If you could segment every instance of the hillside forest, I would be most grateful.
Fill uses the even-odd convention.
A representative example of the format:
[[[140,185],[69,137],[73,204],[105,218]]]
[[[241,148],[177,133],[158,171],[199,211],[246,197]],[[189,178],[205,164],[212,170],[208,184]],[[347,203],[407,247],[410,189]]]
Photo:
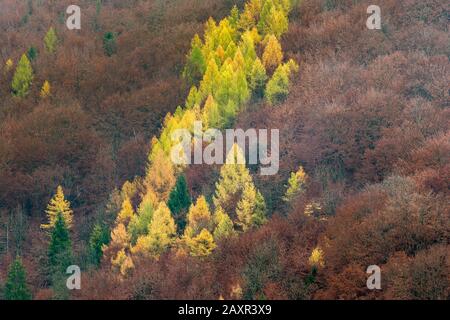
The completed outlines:
[[[367,300],[372,299],[425,300],[450,298],[450,35],[449,30],[450,2],[441,0],[247,0],[0,0],[0,300],[94,299],[141,300],[167,299],[250,300]],[[176,142],[171,138],[178,129],[192,130],[198,120],[207,129],[279,129],[279,169],[276,175],[260,175],[260,165],[250,164],[245,152],[236,143],[226,152],[227,164],[174,164],[170,156]],[[81,29],[69,30],[66,25],[68,5],[81,7]],[[367,8],[374,3],[381,8],[381,29],[369,30]],[[75,266],[81,271],[81,287],[72,291],[67,285],[67,270]],[[381,268],[381,288],[368,289],[368,266]]]

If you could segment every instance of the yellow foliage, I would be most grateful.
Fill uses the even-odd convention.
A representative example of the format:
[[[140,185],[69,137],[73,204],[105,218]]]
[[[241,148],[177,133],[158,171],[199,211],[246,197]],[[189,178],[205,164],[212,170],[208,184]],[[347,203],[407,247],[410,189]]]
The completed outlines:
[[[135,214],[130,200],[127,195],[122,204],[122,208],[117,217],[116,222],[118,224],[122,224],[127,225]]]
[[[42,224],[40,228],[47,229],[53,228],[57,219],[58,214],[61,213],[68,228],[71,228],[72,224],[72,216],[73,212],[70,207],[70,202],[66,200],[61,186],[58,185],[56,195],[51,199],[46,211],[48,220],[48,224]]]
[[[9,72],[13,67],[13,63],[12,59],[9,58],[6,62],[5,65],[5,72]]]
[[[323,252],[319,247],[318,247],[313,250],[309,259],[309,264],[314,267],[323,267],[325,263],[324,261]]]
[[[45,98],[51,95],[51,88],[50,83],[46,80],[45,80],[41,89],[40,94],[41,98]]]
[[[203,229],[210,230],[212,225],[211,216],[210,210],[208,205],[204,196],[200,196],[197,200],[195,205],[191,205],[187,217],[187,223],[186,234],[191,237],[196,235]]]
[[[207,229],[203,229],[197,236],[192,238],[190,237],[186,237],[186,242],[190,250],[191,255],[197,257],[204,257],[210,255],[217,245],[214,243],[214,239],[211,233]]]
[[[283,54],[281,46],[279,42],[275,36],[273,35],[269,35],[265,41],[266,41],[266,45],[264,51],[262,59],[264,65],[267,70],[272,70],[272,71],[278,67],[281,63],[283,59]]]
[[[121,276],[126,276],[133,268],[134,270],[134,264],[132,258],[128,255],[126,254],[124,248],[117,253],[116,257],[111,259],[111,263],[114,269],[115,269],[120,272]]]

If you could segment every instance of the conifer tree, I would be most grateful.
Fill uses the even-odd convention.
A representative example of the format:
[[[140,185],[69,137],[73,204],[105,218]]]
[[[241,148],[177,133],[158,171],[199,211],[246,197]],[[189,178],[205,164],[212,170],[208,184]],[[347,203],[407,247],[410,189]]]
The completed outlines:
[[[238,219],[238,225],[241,226],[242,230],[245,231],[254,226],[261,226],[266,220],[266,212],[265,202],[263,197],[259,191],[257,191],[253,183],[246,183],[243,189],[242,197],[237,206],[236,212]]]
[[[214,215],[214,221],[216,226],[213,233],[215,241],[220,241],[220,240],[228,238],[234,235],[235,233],[234,229],[234,225],[231,219],[228,214],[225,213],[221,207],[218,207]]]
[[[185,235],[191,237],[199,234],[202,229],[211,230],[212,226],[212,219],[208,204],[204,196],[202,196],[197,199],[196,203],[191,206],[187,218],[187,226],[185,231]]]
[[[118,215],[116,221],[117,224],[121,223],[127,226],[135,214],[130,200],[128,196],[126,196],[122,204],[122,206],[121,210]]]
[[[55,196],[51,200],[47,207],[46,214],[47,212],[48,223],[41,225],[41,228],[46,229],[50,229],[54,227],[58,214],[61,214],[67,227],[71,229],[72,223],[72,218],[73,212],[70,207],[70,202],[66,200],[61,186],[58,186]]]
[[[116,38],[116,34],[112,32],[106,32],[103,37],[103,46],[105,55],[109,57],[116,53],[117,49]]]
[[[36,59],[38,54],[37,49],[34,47],[30,47],[27,52],[27,57],[28,57],[30,61],[32,61]]]
[[[206,229],[202,229],[198,235],[194,237],[186,237],[186,242],[189,248],[191,255],[195,257],[205,257],[211,254],[214,249],[215,249],[216,245],[213,237],[211,233]]]
[[[262,60],[263,64],[267,71],[271,72],[277,68],[281,63],[283,59],[283,54],[281,46],[277,38],[273,35],[269,35],[266,39],[266,45],[263,54]]]
[[[57,45],[58,39],[54,28],[52,27],[50,27],[44,38],[44,44],[47,51],[47,52],[52,54],[56,52]]]
[[[95,266],[99,266],[103,255],[103,247],[109,244],[110,240],[110,235],[107,228],[103,225],[99,223],[95,224],[90,236],[89,241],[89,253],[91,261]]]
[[[130,235],[132,244],[135,244],[138,238],[141,236],[148,234],[148,229],[152,219],[154,211],[154,200],[151,194],[147,194],[142,201],[138,209],[137,214],[133,215],[129,224],[127,230]]]
[[[298,70],[298,66],[294,61],[290,60],[288,63],[280,65],[276,70],[272,77],[268,82],[266,86],[266,93],[265,95],[268,102],[273,105],[282,102],[286,99],[289,92],[290,78],[291,73]]]
[[[7,73],[12,69],[13,65],[14,64],[12,59],[10,57],[5,63],[5,68],[4,72]]]
[[[212,128],[222,128],[223,123],[219,107],[212,95],[209,95],[205,102],[205,104],[203,110],[203,115],[202,119],[205,127]]]
[[[249,84],[253,94],[254,99],[262,99],[264,96],[264,92],[267,79],[266,69],[264,67],[260,59],[258,57],[254,62],[250,76],[250,84]]]
[[[175,186],[172,190],[169,196],[168,205],[175,219],[177,225],[177,229],[179,233],[183,233],[186,223],[186,213],[192,203],[187,186],[186,177],[182,174],[180,174],[177,179]]]
[[[170,210],[163,201],[158,205],[158,209],[154,212],[152,220],[149,227],[149,232],[147,236],[139,237],[136,244],[132,249],[132,253],[157,258],[173,243],[176,235],[176,225],[174,220],[171,215]]]
[[[50,83],[46,80],[45,80],[42,86],[40,93],[41,98],[45,98],[51,95],[51,88]]]
[[[20,97],[24,97],[28,94],[32,81],[34,77],[32,68],[29,60],[25,54],[23,54],[20,59],[13,77],[12,84],[12,92],[14,96]]]
[[[303,192],[306,184],[307,176],[302,166],[301,165],[297,172],[293,172],[290,177],[288,181],[288,184],[286,193],[284,197],[283,198],[284,201],[289,202],[293,200],[298,194]]]
[[[55,224],[53,229],[52,229],[50,242],[48,252],[49,263],[50,269],[52,275],[56,275],[59,273],[65,273],[67,267],[71,264],[72,256],[71,242],[70,240],[68,227],[64,219],[62,212],[58,212],[56,218]]]
[[[206,61],[203,55],[202,50],[202,43],[200,37],[196,34],[193,39],[191,45],[191,50],[188,56],[185,67],[183,71],[183,77],[187,80],[189,85],[197,85],[202,78],[206,68]]]
[[[243,188],[246,184],[251,182],[252,180],[248,170],[245,165],[245,159],[241,150],[236,143],[229,152],[226,159],[226,163],[222,167],[220,173],[220,178],[216,185],[215,195],[214,196],[213,201],[216,208],[220,207],[227,212],[235,212],[236,200],[240,198]]]
[[[11,264],[8,272],[7,279],[5,285],[4,292],[4,296],[5,300],[31,300],[32,296],[28,288],[26,281],[26,272],[21,260],[18,256]]]
[[[174,169],[172,161],[165,155],[163,150],[158,149],[151,155],[150,164],[147,170],[145,182],[149,191],[150,189],[156,196],[159,201],[167,201],[170,193],[172,189],[176,182],[176,179],[174,173]]]

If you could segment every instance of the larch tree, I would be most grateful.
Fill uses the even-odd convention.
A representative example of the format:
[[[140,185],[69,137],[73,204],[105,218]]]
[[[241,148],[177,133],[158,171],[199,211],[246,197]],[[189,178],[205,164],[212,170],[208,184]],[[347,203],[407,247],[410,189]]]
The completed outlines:
[[[138,238],[141,236],[148,234],[149,226],[153,217],[154,209],[154,200],[151,194],[147,194],[143,199],[139,206],[138,211],[137,209],[137,214],[133,215],[128,225],[127,230],[131,238],[131,243],[135,244]]]
[[[216,244],[215,244],[213,235],[206,229],[202,229],[198,235],[193,237],[187,237],[186,242],[189,248],[190,254],[195,257],[205,257],[211,254],[214,249],[216,248]]]
[[[273,35],[269,35],[265,40],[266,43],[262,58],[262,61],[264,66],[268,72],[273,72],[282,62],[283,58],[283,54],[281,46],[277,38]]]
[[[153,217],[149,227],[148,235],[139,237],[136,244],[132,249],[132,253],[157,258],[166,250],[171,246],[175,239],[176,233],[176,225],[169,209],[164,202],[161,202],[153,215]]]
[[[165,155],[163,149],[159,149],[150,155],[151,159],[146,174],[145,182],[148,189],[152,191],[157,197],[158,201],[167,201],[170,193],[176,182],[173,163],[169,157]]]
[[[40,94],[41,98],[46,98],[51,95],[51,86],[49,82],[50,81],[45,80],[40,91]]]
[[[12,70],[14,62],[13,61],[10,57],[5,63],[5,73],[7,73],[11,70]]]
[[[122,208],[117,217],[116,221],[117,225],[121,223],[127,226],[135,214],[130,198],[126,196],[122,204]]]
[[[189,193],[185,176],[181,173],[177,178],[175,186],[172,190],[169,196],[168,203],[167,203],[173,215],[177,225],[177,229],[179,233],[183,233],[186,223],[186,214],[192,202]]]
[[[203,228],[204,229],[211,230],[213,224],[212,222],[212,218],[208,204],[204,196],[202,196],[197,199],[196,203],[191,206],[188,213],[187,218],[187,226],[185,232],[185,236],[189,237],[193,237],[199,234]]]
[[[238,220],[237,224],[241,227],[243,231],[246,231],[252,227],[257,226],[261,226],[266,220],[266,208],[264,199],[260,192],[256,190],[256,187],[251,183],[246,183],[243,189],[242,197],[239,202],[237,206],[236,212]]]
[[[212,95],[209,95],[205,102],[205,104],[203,110],[203,115],[202,120],[204,124],[205,127],[210,128],[222,128],[222,119],[219,107]]]
[[[13,95],[21,98],[25,97],[28,93],[34,77],[32,67],[30,62],[27,56],[23,54],[20,59],[15,71],[13,78],[11,88],[12,86],[12,91]]]
[[[73,212],[70,207],[70,202],[66,200],[64,194],[62,186],[58,186],[55,196],[51,199],[47,207],[46,214],[47,214],[48,222],[47,224],[42,224],[40,228],[46,229],[50,229],[54,227],[57,219],[58,214],[61,214],[64,219],[64,221],[68,228],[70,229],[72,225],[73,216]]]
[[[234,235],[235,234],[233,221],[231,219],[228,214],[225,213],[221,207],[220,207],[215,210],[214,218],[215,228],[213,234],[216,242],[230,237]]]
[[[250,83],[249,85],[251,89],[253,94],[253,98],[257,100],[262,99],[264,96],[264,92],[266,84],[266,82],[268,78],[265,67],[264,66],[259,58],[257,58],[254,63],[252,69],[250,76]]]
[[[44,44],[47,51],[47,52],[52,54],[56,52],[56,51],[58,40],[55,30],[53,27],[50,27],[44,38]]]
[[[31,300],[32,296],[30,291],[27,285],[26,272],[21,260],[18,256],[11,264],[8,273],[4,289],[4,296],[5,300]]]
[[[183,77],[185,78],[189,85],[197,85],[201,80],[206,69],[206,62],[202,52],[202,42],[199,36],[196,34],[193,39],[191,45],[191,50],[188,56],[187,55],[187,59],[183,73]]]
[[[299,194],[303,192],[304,192],[307,179],[307,175],[304,170],[302,166],[301,165],[297,172],[292,172],[290,177],[288,180],[287,190],[283,199],[286,202],[290,202]]]
[[[272,105],[277,104],[283,102],[287,98],[289,91],[290,81],[290,77],[292,73],[298,71],[298,66],[292,59],[288,63],[284,64],[278,66],[272,77],[268,82],[266,86],[266,92],[265,96],[268,103]]]

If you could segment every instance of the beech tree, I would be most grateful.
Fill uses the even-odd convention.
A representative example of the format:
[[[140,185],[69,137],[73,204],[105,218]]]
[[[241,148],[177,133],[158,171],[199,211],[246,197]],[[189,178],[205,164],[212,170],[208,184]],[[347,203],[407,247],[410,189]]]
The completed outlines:
[[[70,202],[66,200],[63,192],[63,188],[60,186],[58,186],[55,196],[51,199],[47,207],[46,214],[47,212],[48,224],[42,224],[40,228],[46,229],[50,229],[54,227],[57,219],[57,215],[61,214],[68,229],[72,227],[73,212],[70,207]]]
[[[34,77],[32,67],[28,58],[24,53],[20,59],[15,71],[13,78],[11,88],[12,86],[12,92],[14,96],[21,97],[25,97],[28,93],[32,82]]]
[[[10,265],[4,289],[4,296],[5,300],[31,300],[32,296],[30,291],[27,285],[26,272],[21,260],[20,257],[16,257],[16,259]]]

